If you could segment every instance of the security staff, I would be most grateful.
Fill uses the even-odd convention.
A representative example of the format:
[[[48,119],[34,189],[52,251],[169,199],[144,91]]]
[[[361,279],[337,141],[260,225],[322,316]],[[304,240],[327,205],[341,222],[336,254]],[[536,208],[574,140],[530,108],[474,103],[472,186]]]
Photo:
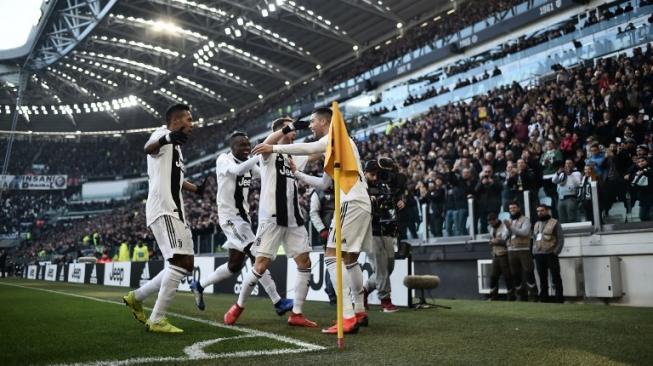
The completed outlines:
[[[489,243],[491,248],[492,256],[492,270],[490,280],[490,300],[497,300],[499,288],[499,277],[503,275],[508,293],[506,298],[510,301],[515,301],[515,294],[508,260],[507,241],[510,235],[509,231],[503,222],[497,219],[496,213],[491,213],[487,215],[488,231],[490,235]]]
[[[149,254],[148,247],[143,242],[139,242],[137,246],[133,249],[132,261],[135,262],[147,262],[149,259]]]
[[[546,205],[540,204],[537,208],[538,221],[534,224],[533,237],[534,243],[532,251],[534,256],[537,270],[540,281],[540,288],[539,297],[541,302],[549,302],[549,294],[548,275],[551,274],[552,279],[555,290],[555,295],[554,302],[563,303],[563,290],[560,272],[560,266],[558,257],[564,245],[564,236],[560,222],[556,219],[552,218]]]
[[[117,261],[124,262],[126,262],[130,261],[130,251],[127,242],[122,242],[119,248],[119,253],[117,259]]]
[[[537,294],[537,287],[534,276],[533,269],[534,271],[533,259],[530,246],[531,230],[531,221],[521,213],[521,208],[519,202],[514,201],[509,204],[510,219],[503,222],[510,231],[510,237],[507,244],[510,268],[513,279],[516,292],[518,293],[521,301],[527,301],[531,297],[534,301]]]

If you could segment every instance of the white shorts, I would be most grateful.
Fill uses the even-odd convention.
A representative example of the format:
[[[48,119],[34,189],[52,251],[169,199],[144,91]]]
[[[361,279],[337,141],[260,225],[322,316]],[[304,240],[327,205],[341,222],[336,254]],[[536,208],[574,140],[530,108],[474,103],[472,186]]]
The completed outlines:
[[[280,245],[283,245],[287,258],[294,258],[303,253],[311,252],[308,239],[308,234],[304,226],[292,227],[279,226],[274,222],[263,222],[259,224],[256,236],[256,240],[252,248],[252,253],[256,256],[260,256],[272,259],[275,258]]]
[[[251,228],[251,224],[240,217],[234,217],[223,221],[220,220],[219,224],[227,240],[222,247],[226,249],[234,249],[244,253],[245,247],[254,242],[256,238]]]
[[[194,255],[192,235],[189,226],[177,218],[169,215],[162,215],[155,220],[149,227],[153,234],[165,260],[171,259],[175,254],[190,255]]]
[[[372,228],[371,213],[363,209],[363,206],[355,203],[345,202],[341,205],[342,243],[341,251],[352,253],[368,252],[371,248],[373,238],[372,235]],[[336,248],[335,237],[335,215],[329,229],[329,235],[327,241],[327,248]]]

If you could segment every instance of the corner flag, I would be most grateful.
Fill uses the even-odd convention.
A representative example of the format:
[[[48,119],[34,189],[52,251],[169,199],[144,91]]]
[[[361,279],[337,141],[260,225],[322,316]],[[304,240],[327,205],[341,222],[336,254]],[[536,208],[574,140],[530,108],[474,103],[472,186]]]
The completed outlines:
[[[336,275],[337,311],[337,344],[340,351],[344,349],[343,309],[344,299],[343,293],[342,260],[342,247],[341,196],[341,191],[345,193],[349,192],[359,178],[359,171],[350,141],[338,103],[334,101],[332,104],[332,117],[328,137],[325,161],[324,171],[334,179],[335,207],[334,217],[335,223],[336,259]]]
[[[336,163],[340,163],[341,172],[339,182],[343,192],[348,193],[359,178],[358,166],[350,143],[350,139],[341,113],[337,102],[332,102],[332,117],[328,135],[328,139],[325,160],[324,171],[331,176],[335,181],[335,175],[334,168]]]

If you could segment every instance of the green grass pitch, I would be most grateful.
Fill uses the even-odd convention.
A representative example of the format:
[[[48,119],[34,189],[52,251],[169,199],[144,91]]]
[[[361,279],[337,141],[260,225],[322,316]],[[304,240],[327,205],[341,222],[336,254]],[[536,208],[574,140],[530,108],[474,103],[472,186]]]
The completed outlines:
[[[370,312],[370,326],[351,336],[346,336],[344,353],[335,348],[335,337],[323,335],[318,330],[290,327],[285,324],[286,317],[277,317],[267,299],[251,299],[239,322],[239,327],[225,327],[220,324],[223,314],[236,298],[226,295],[206,295],[207,311],[196,311],[190,294],[178,293],[171,309],[177,316],[170,316],[171,322],[186,331],[180,335],[148,334],[140,323],[136,322],[119,299],[128,289],[90,285],[79,285],[3,278],[0,282],[0,365],[159,365],[168,364],[191,365],[404,365],[483,364],[556,365],[563,364],[586,365],[653,365],[653,309],[595,305],[518,303],[439,300],[453,309],[402,310],[393,314],[383,314],[373,307]],[[305,314],[323,326],[329,325],[335,316],[335,309],[327,304],[310,302],[305,305]],[[153,306],[153,298],[145,304]]]

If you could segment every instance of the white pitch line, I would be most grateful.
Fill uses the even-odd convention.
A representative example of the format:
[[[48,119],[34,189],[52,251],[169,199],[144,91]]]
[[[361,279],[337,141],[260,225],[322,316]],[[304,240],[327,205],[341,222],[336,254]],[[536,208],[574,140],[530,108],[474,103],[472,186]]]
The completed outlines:
[[[162,357],[136,358],[120,360],[94,361],[90,362],[57,364],[56,366],[81,366],[85,365],[98,366],[125,366],[139,363],[158,362],[177,362],[204,359],[214,359],[243,357],[267,355],[276,355],[307,352],[327,349],[325,347],[273,333],[236,326],[228,326],[211,320],[193,317],[177,313],[167,312],[171,316],[201,323],[224,329],[236,330],[248,334],[243,336],[230,337],[198,342],[183,349],[187,356],[177,357]],[[228,339],[251,338],[253,337],[265,337],[278,341],[291,344],[302,348],[290,348],[261,351],[243,351],[228,353],[212,354],[208,354],[199,348],[200,344],[209,345]],[[124,303],[120,302],[60,291],[0,282],[0,285],[10,286],[74,297],[111,304],[124,306]],[[145,308],[149,310],[152,308]]]

